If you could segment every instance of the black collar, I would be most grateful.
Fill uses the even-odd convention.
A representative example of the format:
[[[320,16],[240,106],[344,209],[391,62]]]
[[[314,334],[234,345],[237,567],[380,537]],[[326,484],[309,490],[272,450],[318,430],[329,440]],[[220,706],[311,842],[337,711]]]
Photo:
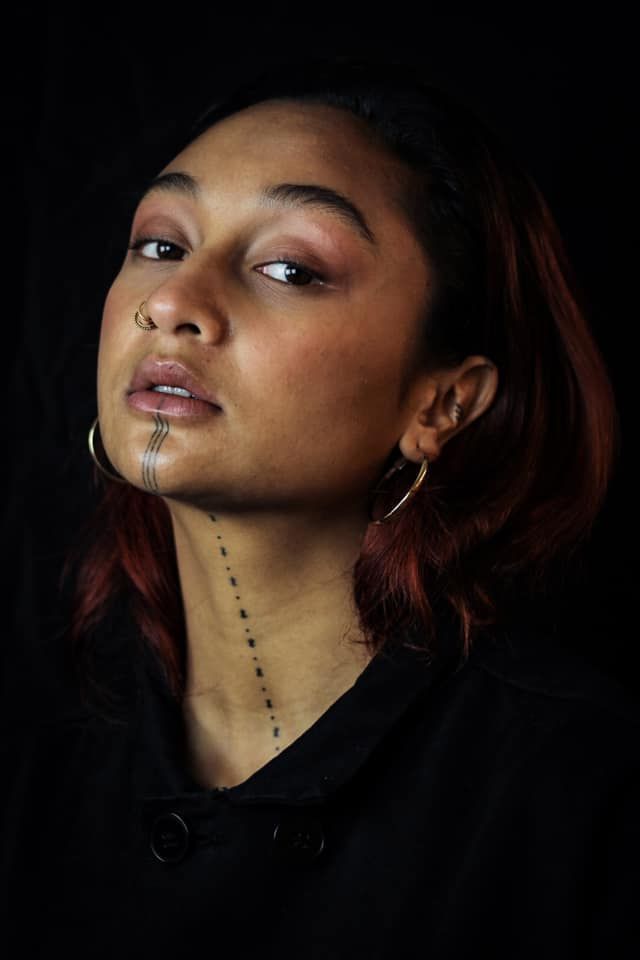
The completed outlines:
[[[418,698],[457,668],[457,640],[448,626],[450,636],[442,641],[446,654],[431,660],[423,650],[414,650],[400,643],[385,648],[370,660],[353,685],[344,693],[296,740],[242,783],[229,788],[219,788],[207,791],[190,777],[184,758],[184,723],[179,703],[172,697],[158,658],[148,645],[142,658],[134,732],[137,755],[136,764],[138,787],[146,799],[189,801],[189,797],[225,794],[232,803],[250,804],[261,801],[301,804],[322,800],[355,776],[370,755]],[[415,643],[416,632],[407,632],[403,636]]]

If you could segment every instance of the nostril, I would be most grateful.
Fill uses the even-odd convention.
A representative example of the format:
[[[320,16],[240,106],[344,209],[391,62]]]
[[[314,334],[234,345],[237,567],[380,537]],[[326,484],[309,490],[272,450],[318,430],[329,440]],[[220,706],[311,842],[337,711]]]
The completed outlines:
[[[180,330],[184,328],[193,333],[199,335],[204,332],[201,326],[196,323],[190,322],[185,322],[177,326],[176,330]]]

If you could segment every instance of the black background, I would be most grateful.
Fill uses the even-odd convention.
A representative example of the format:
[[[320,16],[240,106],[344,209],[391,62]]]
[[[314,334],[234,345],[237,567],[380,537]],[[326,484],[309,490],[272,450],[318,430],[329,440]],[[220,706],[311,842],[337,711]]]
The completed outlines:
[[[10,356],[5,425],[10,437],[4,504],[5,581],[13,625],[4,637],[5,647],[34,642],[56,608],[56,581],[67,543],[96,496],[86,438],[96,412],[95,369],[102,304],[123,256],[129,224],[114,199],[124,180],[141,172],[155,175],[172,157],[163,152],[163,133],[179,116],[195,117],[218,92],[258,66],[292,52],[327,53],[385,52],[427,65],[433,80],[467,102],[507,141],[544,190],[591,306],[591,324],[616,388],[623,430],[623,456],[592,539],[586,577],[561,600],[574,645],[585,646],[606,668],[637,689],[633,596],[635,587],[629,431],[636,401],[632,337],[637,324],[637,172],[634,131],[638,121],[631,24],[594,14],[564,19],[539,7],[519,8],[518,17],[448,16],[424,8],[421,22],[397,5],[374,13],[372,7],[349,23],[332,8],[270,6],[234,15],[186,4],[162,8],[146,4],[134,9],[112,5],[92,10],[90,23],[80,7],[74,14],[56,7],[38,15],[14,9],[4,38],[3,156],[10,166],[3,193],[5,212],[17,204],[15,223],[3,230],[5,306],[17,292],[16,307],[6,308],[4,346]]]

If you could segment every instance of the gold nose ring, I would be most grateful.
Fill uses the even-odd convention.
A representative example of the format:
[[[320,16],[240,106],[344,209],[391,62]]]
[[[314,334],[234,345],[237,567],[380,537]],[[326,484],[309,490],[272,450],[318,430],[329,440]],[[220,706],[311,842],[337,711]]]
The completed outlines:
[[[157,326],[151,319],[150,317],[146,317],[142,311],[146,300],[141,303],[134,316],[135,323],[143,330],[151,330]]]

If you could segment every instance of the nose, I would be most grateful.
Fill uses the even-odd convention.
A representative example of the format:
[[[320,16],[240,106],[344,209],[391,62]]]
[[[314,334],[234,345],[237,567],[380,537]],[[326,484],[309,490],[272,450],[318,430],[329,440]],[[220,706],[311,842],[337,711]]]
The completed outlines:
[[[177,336],[194,336],[202,343],[213,344],[219,342],[225,335],[227,325],[224,313],[209,291],[206,296],[184,283],[168,282],[151,292],[140,308],[144,317],[155,324],[156,332]]]

